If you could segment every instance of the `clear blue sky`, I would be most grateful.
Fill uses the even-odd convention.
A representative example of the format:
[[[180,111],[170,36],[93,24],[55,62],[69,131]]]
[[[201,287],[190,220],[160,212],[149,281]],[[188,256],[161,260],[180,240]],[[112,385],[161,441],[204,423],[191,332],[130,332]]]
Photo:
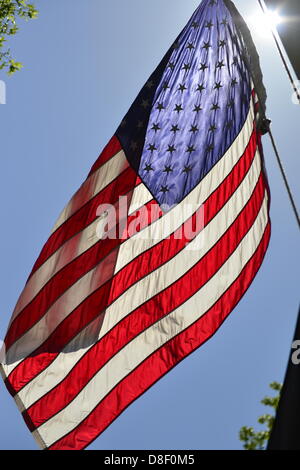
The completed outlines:
[[[25,64],[25,68],[10,79],[2,75],[7,84],[7,105],[0,105],[1,135],[1,222],[0,243],[1,256],[0,339],[4,336],[14,306],[34,262],[58,214],[85,177],[91,165],[114,132],[141,87],[198,5],[198,0],[88,0],[35,1],[40,11],[39,19],[24,25],[12,44],[16,58]],[[266,136],[264,142],[266,161],[272,195],[272,240],[265,262],[249,291],[213,339],[184,361],[121,415],[90,448],[95,449],[239,449],[238,431],[242,425],[255,425],[257,416],[265,410],[258,402],[268,391],[269,382],[283,378],[296,320],[299,297],[299,234],[269,142]],[[255,34],[254,38],[260,55],[268,94],[268,111],[291,184],[300,204],[299,167],[300,108],[291,102],[291,88],[271,39]],[[38,449],[4,385],[0,382],[0,449]],[[244,16],[259,12],[256,0],[236,0],[236,5]]]

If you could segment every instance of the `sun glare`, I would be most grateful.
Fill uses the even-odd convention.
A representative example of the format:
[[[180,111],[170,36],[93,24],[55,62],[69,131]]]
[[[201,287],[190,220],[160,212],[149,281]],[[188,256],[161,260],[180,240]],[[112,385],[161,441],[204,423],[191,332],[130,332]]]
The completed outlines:
[[[272,31],[283,21],[281,16],[279,15],[277,11],[269,11],[265,14],[261,12],[255,15],[250,16],[247,21],[249,25],[251,30],[263,37],[269,37]]]

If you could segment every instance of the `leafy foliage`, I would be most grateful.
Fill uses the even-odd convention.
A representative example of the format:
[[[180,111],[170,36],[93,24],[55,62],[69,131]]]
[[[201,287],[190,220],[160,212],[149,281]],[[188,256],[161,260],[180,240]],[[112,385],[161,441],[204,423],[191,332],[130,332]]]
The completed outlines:
[[[240,439],[244,444],[244,450],[265,450],[274,424],[275,416],[270,414],[265,414],[258,418],[258,423],[266,426],[266,429],[261,431],[256,431],[251,427],[242,427],[239,434]],[[260,402],[264,405],[272,408],[275,414],[277,408],[279,403],[281,388],[282,390],[282,385],[276,382],[270,383],[270,388],[275,391],[278,392],[276,396],[272,397],[266,397]]]
[[[13,59],[10,48],[6,48],[7,39],[15,35],[19,29],[17,23],[18,18],[25,20],[33,19],[37,17],[38,13],[34,5],[26,0],[1,0],[0,3],[0,70],[6,69],[9,75],[11,75],[22,67],[22,64]]]

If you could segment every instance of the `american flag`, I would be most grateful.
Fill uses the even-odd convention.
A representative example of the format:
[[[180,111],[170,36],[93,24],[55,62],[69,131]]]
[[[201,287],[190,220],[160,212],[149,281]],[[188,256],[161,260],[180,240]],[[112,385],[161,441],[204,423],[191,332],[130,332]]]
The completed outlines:
[[[33,436],[42,448],[60,450],[85,448],[117,418],[123,410],[183,359],[204,343],[216,332],[247,290],[262,263],[270,238],[269,193],[263,165],[258,102],[250,53],[228,0],[203,0],[184,29],[140,92],[115,134],[93,166],[87,178],[63,211],[35,264],[14,311],[5,340],[6,358],[0,369],[8,389],[13,396]]]

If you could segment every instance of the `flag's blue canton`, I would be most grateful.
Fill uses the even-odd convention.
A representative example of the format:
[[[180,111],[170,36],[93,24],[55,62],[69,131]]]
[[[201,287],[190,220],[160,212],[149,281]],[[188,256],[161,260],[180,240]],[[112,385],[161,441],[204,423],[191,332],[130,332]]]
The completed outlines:
[[[180,202],[190,193],[219,160],[237,137],[244,123],[249,111],[251,95],[251,79],[244,57],[243,46],[232,18],[223,0],[204,0],[193,16],[190,22],[179,37],[167,57],[147,83],[123,122],[117,134],[122,142],[127,156],[133,160],[140,177],[160,205],[171,206]],[[139,120],[141,130],[139,136],[131,131],[139,126]],[[151,104],[149,98],[150,89],[155,86],[152,91]]]

